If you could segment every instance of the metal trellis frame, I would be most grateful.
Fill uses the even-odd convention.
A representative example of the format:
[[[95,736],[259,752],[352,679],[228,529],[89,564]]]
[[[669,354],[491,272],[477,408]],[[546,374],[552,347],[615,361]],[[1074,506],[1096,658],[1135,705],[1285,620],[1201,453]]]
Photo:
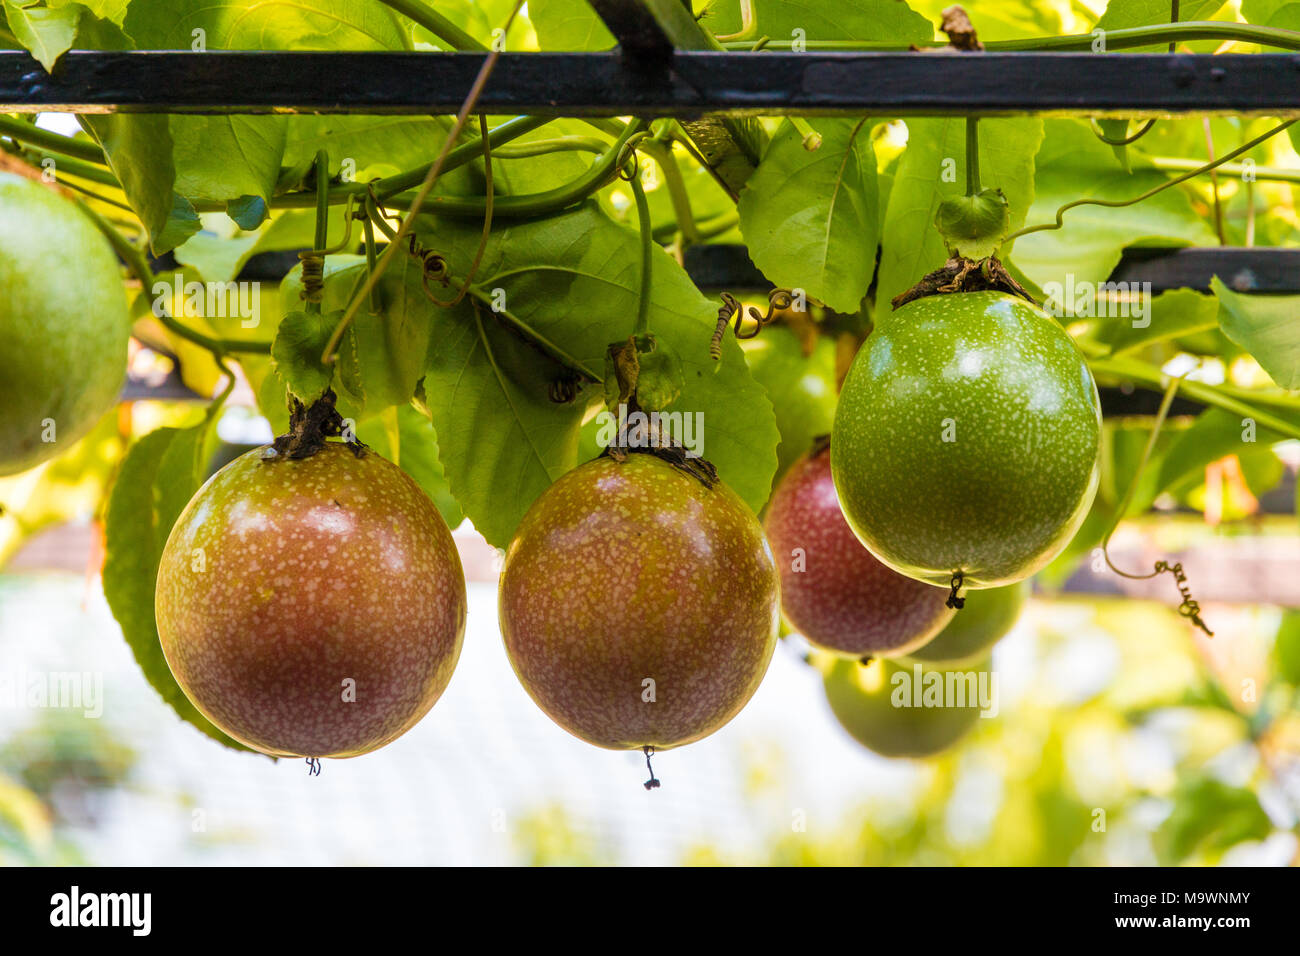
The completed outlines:
[[[842,114],[893,116],[1022,114],[1160,116],[1191,113],[1300,116],[1300,54],[1106,54],[1045,52],[1004,52],[958,55],[864,52],[748,52],[677,49],[657,57],[624,50],[594,53],[514,52],[501,55],[478,103],[486,112],[548,115],[677,117]],[[71,51],[60,59],[52,75],[25,52],[0,52],[0,111],[280,113],[284,112],[452,113],[459,109],[483,62],[485,54],[428,52],[130,51]]]

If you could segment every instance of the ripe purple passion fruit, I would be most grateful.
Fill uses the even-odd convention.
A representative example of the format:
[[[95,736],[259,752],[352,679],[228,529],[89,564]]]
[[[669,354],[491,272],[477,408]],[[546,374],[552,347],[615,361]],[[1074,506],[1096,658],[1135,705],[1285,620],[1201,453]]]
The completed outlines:
[[[824,449],[795,461],[778,487],[768,507],[765,523],[780,573],[782,610],[789,625],[812,643],[827,650],[852,657],[900,655],[918,649],[937,634],[953,619],[955,612],[946,606],[947,591],[901,575],[881,563],[861,544],[842,515],[832,478],[829,451]]]
[[[1068,334],[1050,316],[1022,299],[993,291],[928,296],[883,316],[853,362],[842,389],[833,430],[832,469],[843,512],[857,536],[881,560],[907,576],[946,586],[958,572],[968,587],[985,588],[1013,583],[1034,574],[1062,550],[1084,519],[1098,486],[1101,415],[1096,388],[1087,364]]]
[[[302,460],[264,460],[261,448],[245,454],[214,475],[191,500],[173,528],[161,558],[156,595],[156,617],[164,654],[179,685],[199,710],[230,737],[273,756],[349,757],[367,753],[396,739],[426,714],[447,686],[460,652],[466,618],[466,592],[460,561],[447,526],[428,498],[400,468],[369,451],[359,459],[343,444],[327,443],[319,452]]]
[[[650,454],[632,453],[622,462],[603,457],[580,466],[559,479],[531,506],[508,549],[500,582],[500,622],[506,649],[517,676],[539,707],[562,727],[588,743],[611,749],[670,748],[695,741],[719,729],[742,709],[763,679],[776,643],[778,576],[760,524],[745,504],[720,481],[709,488],[697,478]]]

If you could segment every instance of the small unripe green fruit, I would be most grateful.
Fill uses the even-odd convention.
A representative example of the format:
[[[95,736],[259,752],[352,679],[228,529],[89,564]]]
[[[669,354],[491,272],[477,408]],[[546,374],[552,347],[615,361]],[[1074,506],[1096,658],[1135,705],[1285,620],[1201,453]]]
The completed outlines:
[[[1031,591],[1031,583],[1027,580],[1003,587],[971,591],[966,595],[964,606],[946,626],[930,641],[906,653],[909,659],[933,665],[954,666],[985,655],[1015,624]]]
[[[709,488],[695,477],[650,454],[631,453],[622,462],[600,457],[565,474],[532,504],[507,551],[499,588],[500,625],[508,656],[521,683],[540,708],[565,730],[592,744],[611,749],[668,748],[690,743],[718,730],[743,708],[762,681],[775,647],[778,609],[777,573],[760,525],[745,503],[720,481]]]
[[[130,319],[119,263],[107,240],[73,202],[26,178],[0,171],[0,334],[0,476],[28,470],[70,448],[115,404],[125,379]]]
[[[773,481],[774,488],[794,462],[807,453],[815,438],[829,434],[833,423],[837,397],[835,369],[836,349],[834,339],[818,335],[813,344],[811,354],[804,356],[800,337],[786,325],[771,325],[760,336],[742,341],[746,362],[753,378],[764,388],[773,404],[780,440],[777,450],[778,466]]]
[[[993,292],[929,295],[882,317],[857,355],[843,385],[832,435],[832,469],[842,508],[853,531],[880,560],[902,573],[943,587],[959,572],[967,588],[989,588],[1021,581],[1043,567],[1065,547],[1087,514],[1098,484],[1101,417],[1096,387],[1086,362],[1068,334],[1049,315],[1020,298]]]
[[[989,660],[985,659],[967,668],[951,671],[902,660],[876,659],[866,666],[844,659],[839,659],[828,665],[824,675],[824,689],[833,714],[840,723],[857,741],[876,753],[888,757],[928,757],[947,749],[968,733],[980,718],[981,711],[978,688],[981,673],[988,687]],[[959,679],[966,692],[963,701],[945,699],[942,706],[922,706],[917,699],[923,700],[927,677],[932,681],[942,677],[947,684],[950,672],[954,686]],[[921,690],[915,687],[919,678]]]
[[[214,725],[239,742],[273,756],[353,757],[386,745],[416,724],[446,689],[460,652],[466,620],[466,590],[460,562],[451,534],[433,503],[401,469],[370,451],[358,459],[346,445],[328,442],[318,453],[301,460],[267,460],[259,448],[226,465],[195,494],[172,529],[160,560],[155,605],[159,636],[169,667],[185,694]]]

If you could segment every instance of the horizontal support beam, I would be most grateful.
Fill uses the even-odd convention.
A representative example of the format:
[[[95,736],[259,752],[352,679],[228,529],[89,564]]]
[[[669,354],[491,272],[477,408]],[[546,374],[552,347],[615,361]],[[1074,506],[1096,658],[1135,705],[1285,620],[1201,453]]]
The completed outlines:
[[[1239,293],[1300,295],[1300,248],[1196,247],[1169,249],[1135,247],[1126,250],[1111,276],[1111,281],[1150,282],[1153,294],[1185,287],[1208,292],[1211,278],[1217,276],[1228,288]]]
[[[620,51],[597,53],[503,53],[478,104],[487,112],[587,116],[636,115],[640,116],[873,114],[882,116],[1051,114],[1149,116],[1194,113],[1300,116],[1300,54],[1199,55],[1187,54],[996,53],[961,54],[814,52],[723,52],[678,50],[656,71]],[[212,51],[204,52],[69,52],[60,59],[53,77],[24,52],[0,52],[0,111],[267,113],[292,112],[450,113],[458,110],[484,59],[481,53]]]
[[[1136,283],[1150,282],[1153,295],[1181,287],[1209,292],[1211,279],[1216,275],[1233,291],[1252,294],[1281,294],[1300,295],[1300,248],[1209,247],[1161,248],[1134,247],[1125,250],[1108,281]],[[688,247],[685,253],[685,267],[697,285],[704,289],[723,289],[734,291],[749,289],[766,291],[771,286],[752,263],[744,246],[736,244],[708,244]]]

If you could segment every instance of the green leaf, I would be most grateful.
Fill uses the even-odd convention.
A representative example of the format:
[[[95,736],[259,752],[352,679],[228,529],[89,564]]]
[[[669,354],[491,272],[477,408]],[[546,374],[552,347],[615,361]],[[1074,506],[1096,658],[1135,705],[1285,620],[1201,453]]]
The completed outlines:
[[[1132,312],[1128,316],[1118,315],[1101,318],[1095,336],[1099,341],[1110,345],[1112,356],[1160,342],[1170,341],[1218,327],[1217,314],[1219,306],[1214,297],[1189,289],[1170,290],[1138,305],[1150,307],[1146,315],[1139,316]],[[1075,303],[1063,302],[1064,312],[1073,313]],[[1051,294],[1069,297],[1065,289],[1053,289]]]
[[[534,26],[541,46],[547,50],[570,51],[593,51],[606,50],[616,45],[615,39],[586,0],[529,0],[528,15]]]
[[[445,139],[448,128],[446,119],[413,116],[353,115],[286,115],[283,166],[293,167],[312,162],[319,148],[328,151],[330,176],[338,175],[346,165],[353,181],[365,182],[374,176],[393,174],[434,160]]]
[[[1006,198],[1000,189],[985,189],[972,196],[962,196],[941,202],[934,222],[950,252],[972,259],[983,259],[993,254],[1009,232],[1010,211]]]
[[[333,369],[323,364],[320,359],[333,330],[342,317],[342,312],[315,313],[295,311],[286,314],[281,321],[271,349],[272,357],[276,372],[292,393],[303,405],[309,406],[322,396],[329,386],[333,377]]]
[[[1283,20],[1290,19],[1294,21],[1300,20],[1300,3],[1295,0],[1242,0],[1240,8],[1243,18],[1249,23],[1257,25],[1269,25],[1290,28]]]
[[[1216,275],[1210,283],[1220,305],[1218,319],[1221,329],[1230,340],[1250,353],[1278,385],[1289,390],[1300,387],[1300,326],[1296,323],[1300,312],[1300,296],[1267,296],[1245,295],[1232,292]]]
[[[189,202],[175,193],[175,169],[171,161],[173,145],[167,116],[114,113],[110,114],[86,114],[79,117],[80,122],[104,149],[109,166],[121,184],[131,206],[149,233],[151,248],[155,255],[160,255],[178,245],[200,228],[199,220]]]
[[[1096,25],[1098,29],[1111,30],[1166,23],[1170,22],[1171,9],[1169,0],[1110,0]],[[1179,18],[1181,22],[1208,20],[1224,5],[1224,0],[1181,0]]]
[[[424,382],[425,404],[440,442],[440,456],[451,491],[477,529],[493,546],[506,547],[533,499],[576,463],[578,431],[586,409],[583,403],[556,404],[549,400],[547,389],[559,367],[539,360],[492,312],[464,302],[437,322],[429,345],[429,367]]]
[[[889,42],[903,45],[928,41],[935,35],[932,23],[899,0],[753,0],[755,27],[746,38],[755,40],[764,35],[783,40],[792,39],[797,29],[805,39],[833,39]],[[711,5],[705,24],[718,37],[741,31],[741,3],[717,3]]]
[[[52,9],[70,7],[83,7],[96,17],[111,22],[120,27],[130,4],[131,0],[46,0],[46,6]]]
[[[357,425],[357,437],[384,457],[397,464],[410,475],[435,504],[450,528],[454,529],[464,520],[464,513],[452,495],[440,460],[437,437],[428,418],[409,404],[391,409],[396,426],[396,440],[387,414]]]
[[[233,280],[248,259],[254,252],[260,237],[257,232],[223,236],[203,233],[194,235],[176,249],[174,254],[178,262],[196,270],[206,282],[227,282]]]
[[[237,204],[232,216],[244,230],[256,228],[264,218],[280,169],[285,140],[285,117],[281,116],[170,116],[170,124],[177,191],[191,200],[231,202]],[[247,197],[261,199],[260,206],[248,206]],[[242,209],[248,212],[247,216],[238,215]]]
[[[1200,414],[1190,428],[1180,432],[1175,440],[1170,443],[1157,465],[1158,478],[1155,487],[1156,494],[1172,488],[1193,476],[1198,484],[1202,481],[1205,466],[1234,453],[1243,457],[1260,453],[1271,454],[1270,447],[1280,441],[1284,440],[1285,436],[1243,420],[1242,416],[1219,409],[1211,408]]]
[[[505,546],[530,503],[554,480],[577,463],[578,432],[586,407],[599,401],[599,389],[584,390],[574,404],[550,403],[547,388],[568,367],[599,381],[608,343],[627,338],[635,317],[640,270],[637,232],[610,219],[596,203],[590,203],[543,220],[513,223],[493,231],[470,292],[476,305],[439,313],[430,345],[425,391],[452,490],[477,528],[494,544]],[[673,258],[658,252],[654,264],[648,325],[660,344],[671,349],[682,364],[682,394],[665,411],[704,414],[702,454],[717,467],[722,478],[757,512],[768,496],[778,436],[769,399],[748,373],[739,345],[728,334],[719,363],[709,356],[709,342],[716,318],[716,306],[703,297]],[[446,251],[453,274],[464,275],[477,244],[478,224],[424,220],[419,228],[426,244]]]
[[[1129,135],[1129,119],[1114,119],[1100,118],[1095,121],[1104,136],[1113,141],[1121,141],[1127,139]],[[1120,166],[1125,172],[1129,172],[1131,168],[1128,156],[1128,146],[1112,144],[1112,150]]]
[[[1273,659],[1278,674],[1281,678],[1295,687],[1300,687],[1300,610],[1288,609],[1283,612],[1282,621],[1276,635],[1273,650]]]
[[[56,62],[73,44],[83,9],[79,4],[55,8],[36,5],[36,0],[4,0],[3,9],[11,31],[21,44],[40,62],[47,72],[52,71]]]
[[[968,13],[982,41],[1014,39],[1060,35],[1072,31],[1062,22],[1062,8],[1073,13],[1070,27],[1074,27],[1075,19],[1088,16],[1082,6],[1071,4],[1068,0],[1052,2],[1041,0],[965,0],[961,5]],[[939,24],[943,10],[952,5],[950,0],[912,0],[910,6],[933,24]]]
[[[1186,861],[1195,854],[1207,855],[1213,858],[1244,840],[1263,839],[1273,831],[1272,823],[1253,790],[1231,785],[1210,777],[1202,777],[1181,782],[1174,794],[1174,808],[1170,815],[1157,829],[1154,842],[1161,865],[1172,865]]]
[[[351,392],[360,412],[370,415],[390,406],[408,404],[415,393],[417,381],[424,375],[432,325],[439,310],[423,292],[420,264],[408,256],[401,256],[385,271],[378,285],[379,313],[373,313],[365,303],[354,316],[348,332],[354,367],[340,366],[340,384]],[[322,311],[344,311],[366,278],[366,261],[347,256],[330,256],[327,263]],[[281,300],[292,301],[301,291],[301,269],[296,267],[281,283]]]
[[[234,749],[247,750],[212,725],[186,697],[172,675],[160,646],[154,613],[154,599],[159,560],[172,526],[203,480],[210,454],[215,415],[190,428],[161,428],[145,436],[127,453],[109,499],[106,520],[106,557],[103,572],[104,593],[123,634],[147,680],[180,717],[219,742]]]
[[[194,30],[201,30],[206,49],[289,50],[400,50],[409,48],[409,35],[389,8],[366,0],[132,0],[123,26],[139,49],[192,49],[196,41]]]
[[[808,296],[839,312],[856,313],[869,287],[874,268],[879,229],[875,157],[867,123],[830,119],[813,122],[814,129],[822,135],[822,145],[812,152],[804,148],[800,131],[788,120],[783,122],[753,176],[742,191],[739,203],[740,226],[753,261],[770,281],[780,288],[803,288]]]
[[[908,120],[908,145],[898,164],[891,189],[882,235],[882,250],[876,300],[882,306],[931,271],[942,266],[948,257],[944,241],[933,225],[941,201],[964,194],[965,119],[955,117]],[[1034,157],[1043,136],[1043,121],[1036,118],[988,119],[980,121],[980,167],[985,184],[1002,190],[1008,201],[1010,212],[1009,229],[1020,228],[1034,195]]]
[[[1215,245],[1218,239],[1192,208],[1186,194],[1173,187],[1136,204],[1122,207],[1078,206],[1063,214],[1064,228],[1027,234],[1016,241],[1013,259],[1018,267],[1041,287],[1050,282],[1105,282],[1127,246],[1156,239],[1161,245]],[[1085,122],[1071,119],[1050,119],[1044,122],[1046,134],[1036,160],[1035,193],[1028,217],[1029,224],[1053,223],[1058,208],[1081,197],[1125,202],[1170,179],[1166,174],[1142,165],[1140,154],[1132,153],[1133,169],[1129,174],[1116,167],[1108,146],[1097,139]]]

